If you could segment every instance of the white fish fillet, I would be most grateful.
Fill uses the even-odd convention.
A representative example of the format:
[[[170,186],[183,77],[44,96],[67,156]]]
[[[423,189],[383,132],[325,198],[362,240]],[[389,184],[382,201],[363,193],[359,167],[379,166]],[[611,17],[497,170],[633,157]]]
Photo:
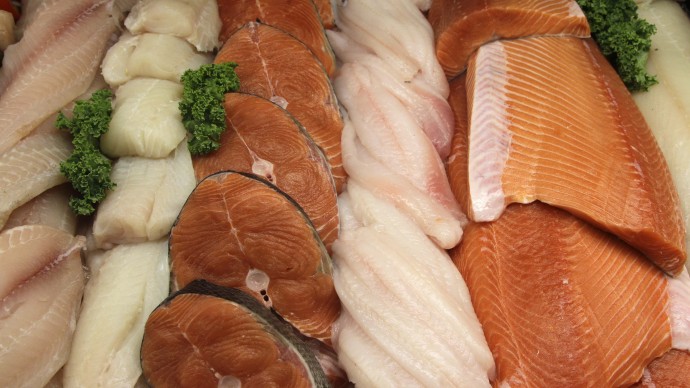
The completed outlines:
[[[84,273],[82,268],[80,252],[84,242],[82,237],[76,237],[62,231],[45,226],[22,226],[3,232],[0,236],[0,262],[3,269],[0,275],[0,387],[43,387],[67,360],[81,300],[84,284]]]
[[[187,132],[183,125],[178,105],[182,95],[182,85],[172,81],[149,78],[137,78],[126,83],[117,89],[113,105],[113,112],[108,131],[101,138],[101,150],[110,157],[137,156],[151,158],[166,158],[185,138]]]
[[[76,216],[69,206],[70,192],[66,184],[48,190],[13,211],[4,227],[8,229],[24,225],[46,225],[66,232],[73,235],[76,232],[77,220]]]
[[[468,291],[462,279],[445,252],[432,243],[412,221],[403,216],[392,206],[378,199],[366,190],[351,182],[346,190],[351,209],[363,227],[353,230],[343,230],[341,237],[333,246],[335,262],[334,281],[340,299],[351,318],[370,339],[369,346],[378,348],[373,354],[386,353],[390,359],[413,376],[414,380],[406,382],[405,386],[489,386],[489,375],[493,370],[493,359],[471,304]],[[377,364],[370,360],[357,366],[370,376],[375,375]],[[338,322],[340,332],[347,330],[346,322]],[[338,337],[336,345],[340,355],[343,351]],[[366,355],[370,354],[368,349],[358,349]],[[347,357],[363,357],[354,354]]]
[[[690,21],[675,1],[657,1],[640,6],[638,12],[640,16],[656,26],[657,32],[652,37],[652,44],[647,65],[648,72],[657,76],[658,84],[650,87],[649,91],[635,93],[633,97],[650,127],[668,164],[676,188],[679,194],[686,230],[686,246],[690,246],[690,167],[690,111],[690,73],[688,69],[690,58]],[[690,269],[690,260],[685,266]]]
[[[364,186],[381,198],[395,205],[398,209],[409,217],[435,242],[442,248],[449,249],[455,246],[462,237],[462,228],[467,222],[466,218],[453,213],[425,192],[419,189],[404,176],[390,169],[379,162],[369,154],[356,137],[354,130],[348,119],[346,118],[342,138],[342,147],[343,163],[351,181],[355,181]]]
[[[111,177],[116,186],[99,206],[94,223],[93,232],[97,247],[108,248],[114,244],[122,244],[157,240],[168,234],[184,203],[196,184],[191,159],[186,142],[182,142],[172,155],[163,159],[153,159],[133,157],[120,158],[114,165]]]
[[[102,73],[107,83],[114,88],[138,77],[163,79],[179,83],[182,75],[187,69],[197,69],[201,66],[212,62],[212,55],[197,53],[192,45],[180,38],[169,35],[153,33],[146,33],[134,35],[124,32],[117,43],[112,46],[105,55],[102,65]]]
[[[200,51],[207,52],[219,47],[218,37],[221,29],[221,23],[216,0],[140,0],[132,9],[124,24],[132,33],[137,34],[145,32],[153,32],[172,35],[186,39]]]
[[[432,28],[412,0],[378,0],[374,2],[367,0],[349,0],[344,2],[337,2],[336,24],[350,39],[365,47],[391,65],[391,67],[405,76],[405,80],[410,81],[415,77],[420,77],[446,98],[449,92],[448,83],[435,55]],[[334,51],[339,58],[343,58],[348,55],[334,47]]]
[[[669,301],[669,314],[671,326],[672,347],[676,349],[690,351],[690,277],[686,268],[681,274],[674,278],[668,277]]]
[[[141,375],[140,356],[140,348],[146,320],[151,311],[167,296],[169,285],[169,271],[167,255],[167,240],[131,245],[121,245],[103,253],[103,264],[94,270],[84,292],[84,300],[81,314],[78,321],[70,356],[64,370],[64,388],[87,387],[129,388],[133,387]]]
[[[27,28],[22,39],[7,49],[0,72],[0,153],[5,152],[51,115],[78,96],[86,91],[95,76],[105,52],[108,40],[117,29],[109,14],[108,9],[111,0],[79,0],[67,1],[51,0],[43,3],[36,11],[33,21]]]
[[[59,169],[60,162],[68,158],[72,149],[71,142],[62,134],[58,133],[42,134],[31,135],[22,141],[9,151],[0,155],[0,200],[0,228],[4,225],[12,211],[48,189],[67,181],[61,173]]]

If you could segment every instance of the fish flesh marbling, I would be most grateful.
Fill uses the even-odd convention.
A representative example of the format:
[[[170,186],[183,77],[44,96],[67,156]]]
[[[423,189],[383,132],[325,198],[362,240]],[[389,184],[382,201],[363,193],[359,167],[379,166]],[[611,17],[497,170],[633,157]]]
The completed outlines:
[[[565,37],[538,37],[492,42],[481,47],[470,59],[467,75],[468,129],[468,168],[471,210],[468,216],[475,221],[490,221],[498,218],[507,204],[541,201],[563,209],[619,237],[641,251],[667,273],[677,275],[686,261],[685,232],[679,200],[666,162],[647,124],[618,75],[591,40]]]
[[[30,225],[13,228],[0,233],[0,263],[3,269],[0,276],[0,387],[43,387],[64,364],[67,360],[80,306],[85,280],[80,254],[85,239],[47,226]]]
[[[110,14],[109,6],[113,0],[78,0],[72,1],[50,0],[38,7],[32,23],[27,27],[22,39],[4,52],[3,65],[0,70],[0,153],[5,152],[28,134],[42,122],[85,91],[93,81],[106,50],[108,41],[116,31],[116,23]]]

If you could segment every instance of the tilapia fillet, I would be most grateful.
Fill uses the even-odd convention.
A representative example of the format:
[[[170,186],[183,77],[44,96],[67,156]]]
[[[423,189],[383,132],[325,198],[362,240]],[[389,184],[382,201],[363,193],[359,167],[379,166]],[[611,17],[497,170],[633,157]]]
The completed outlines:
[[[678,197],[665,160],[647,124],[621,80],[591,40],[561,37],[540,37],[492,42],[481,47],[470,60],[467,76],[469,134],[468,167],[471,208],[470,217],[476,221],[497,220],[507,204],[541,201],[563,209],[619,237],[641,251],[666,272],[678,275],[686,260],[685,231]]]
[[[625,386],[638,381],[649,362],[667,352],[672,347],[668,286],[664,274],[637,251],[614,237],[595,228],[564,211],[536,202],[528,205],[512,204],[496,222],[471,224],[466,230],[463,242],[451,255],[466,281],[478,316],[495,359],[497,368],[497,385],[554,387],[559,386]]]
[[[586,17],[575,0],[434,0],[429,11],[429,20],[434,30],[437,57],[447,77],[453,78],[465,70],[469,56],[483,44],[499,39],[511,39],[542,35],[554,35],[584,37],[589,37],[590,32]]]
[[[109,14],[108,0],[90,0],[64,1],[52,0],[46,2],[37,10],[33,21],[27,28],[21,41],[6,50],[0,78],[0,153],[4,152],[26,136],[49,116],[87,90],[95,76],[105,52],[108,40],[116,30],[116,24]]]
[[[43,387],[66,361],[69,353],[84,286],[84,272],[82,268],[80,252],[84,244],[84,239],[47,226],[21,226],[0,233],[0,264],[3,269],[0,275],[0,387]]]

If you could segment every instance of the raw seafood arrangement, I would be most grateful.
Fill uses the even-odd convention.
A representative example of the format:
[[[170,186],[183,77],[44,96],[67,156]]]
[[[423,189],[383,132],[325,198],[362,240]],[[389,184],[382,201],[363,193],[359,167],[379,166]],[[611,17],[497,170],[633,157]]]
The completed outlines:
[[[0,281],[0,387],[348,387],[620,386],[690,387],[690,279],[687,258],[690,201],[687,148],[690,137],[690,19],[675,0],[638,1],[637,20],[634,3],[581,0],[337,0],[25,0],[20,3],[0,0],[0,259],[6,262]]]

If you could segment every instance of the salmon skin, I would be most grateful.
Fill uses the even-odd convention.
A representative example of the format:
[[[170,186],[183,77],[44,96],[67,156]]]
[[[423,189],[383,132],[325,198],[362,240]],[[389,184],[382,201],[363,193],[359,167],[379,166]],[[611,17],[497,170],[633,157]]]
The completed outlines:
[[[471,206],[469,217],[476,221],[496,220],[507,204],[541,201],[563,209],[619,237],[639,250],[671,276],[679,274],[686,260],[685,231],[678,196],[666,162],[647,124],[621,80],[591,40],[562,37],[538,37],[494,42],[483,46],[470,59],[466,82],[468,110],[468,183]]]
[[[213,173],[225,170],[241,171],[256,174],[280,188],[300,205],[314,225],[328,250],[337,237],[339,225],[336,190],[326,157],[299,123],[288,112],[269,100],[253,95],[242,93],[228,93],[225,98],[225,110],[227,114],[227,129],[220,138],[221,148],[207,155],[195,156],[193,161],[197,182]]]
[[[198,279],[165,300],[153,312],[147,320],[142,348],[142,367],[147,381],[153,386],[161,387],[206,386],[258,386],[312,387],[321,388],[329,387],[328,381],[312,350],[294,333],[294,329],[281,320],[252,297],[236,289],[222,287]]]
[[[219,38],[221,42],[227,41],[233,33],[249,22],[258,22],[275,27],[293,36],[305,44],[319,60],[330,76],[336,70],[335,57],[327,38],[318,10],[312,0],[218,0],[218,7],[222,25]],[[322,5],[328,1],[323,0],[321,5],[325,13],[328,9]],[[333,18],[331,9],[331,23]]]
[[[234,62],[238,64],[235,71],[241,81],[240,91],[260,96],[276,103],[295,117],[324,152],[329,162],[338,193],[342,190],[346,175],[342,165],[341,148],[341,138],[343,123],[334,91],[328,76],[323,67],[305,45],[295,38],[277,28],[252,22],[234,32],[225,43],[215,59],[215,63]]]
[[[466,230],[462,244],[452,252],[451,256],[465,279],[477,314],[496,362],[497,376],[496,385],[543,387],[572,386],[617,387],[632,384],[639,380],[650,361],[671,349],[668,285],[665,276],[638,252],[614,237],[591,226],[566,212],[535,201],[528,205],[512,204],[497,221],[489,223],[472,223]]]
[[[333,286],[331,259],[311,223],[297,203],[273,185],[255,175],[231,171],[225,171],[208,176],[199,183],[188,199],[171,231],[169,242],[174,288],[180,288],[197,279],[205,279],[221,286],[240,288],[273,309],[304,334],[330,344],[331,328],[340,311],[340,303]]]
[[[586,18],[575,0],[434,0],[427,16],[434,31],[437,57],[447,77],[453,78],[465,70],[470,54],[484,44],[499,39],[511,39],[542,35],[555,35],[583,37],[589,37],[590,31]]]

